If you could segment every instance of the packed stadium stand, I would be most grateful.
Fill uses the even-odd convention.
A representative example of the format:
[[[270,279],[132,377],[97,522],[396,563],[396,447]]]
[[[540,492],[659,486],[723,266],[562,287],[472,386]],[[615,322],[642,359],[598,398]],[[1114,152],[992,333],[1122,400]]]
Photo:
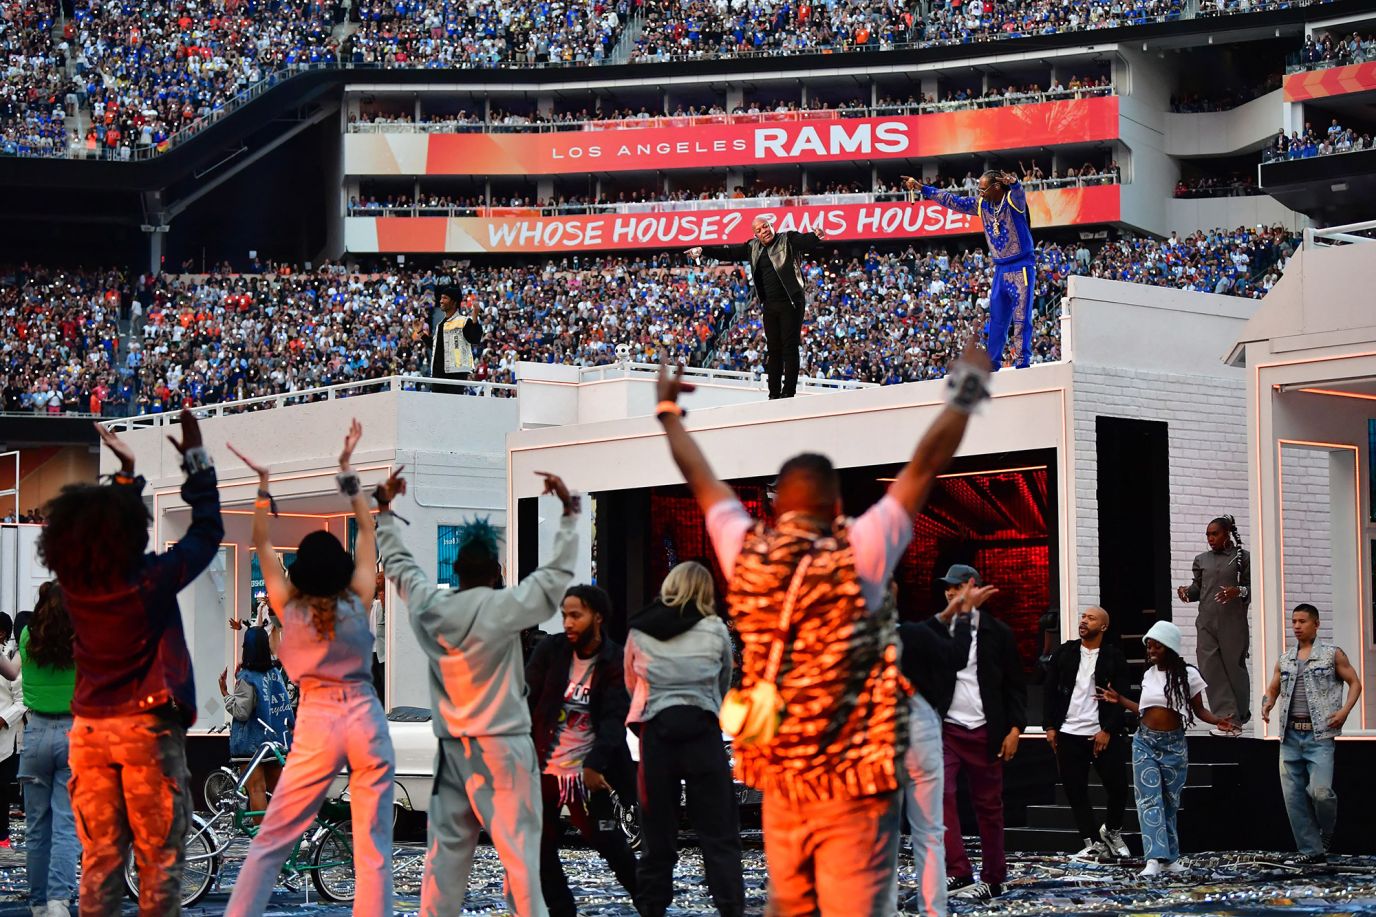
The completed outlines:
[[[724,0],[550,0],[533,4],[279,0],[219,4],[37,1],[8,3],[0,20],[0,141],[6,262],[0,287],[5,412],[126,415],[426,371],[436,286],[453,283],[480,309],[487,331],[475,378],[510,383],[517,360],[588,364],[661,359],[753,373],[763,371],[762,334],[745,265],[710,246],[746,241],[753,218],[827,232],[827,246],[804,268],[812,298],[804,331],[804,375],[890,384],[939,375],[959,341],[983,325],[992,271],[975,221],[902,192],[902,175],[971,195],[985,168],[1012,170],[1028,190],[1038,242],[1034,360],[1059,359],[1060,302],[1071,274],[1259,298],[1278,281],[1304,227],[1338,220],[1370,178],[1376,76],[1366,71],[1376,18],[1363,4],[1194,0],[826,3]],[[701,262],[682,257],[692,245],[709,246]]]

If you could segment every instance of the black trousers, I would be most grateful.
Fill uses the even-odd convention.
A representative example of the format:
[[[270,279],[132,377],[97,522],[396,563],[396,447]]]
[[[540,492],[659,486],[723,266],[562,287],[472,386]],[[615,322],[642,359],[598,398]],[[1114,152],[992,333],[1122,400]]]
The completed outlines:
[[[663,917],[673,900],[673,871],[678,859],[677,837],[681,786],[686,793],[687,812],[702,854],[707,882],[717,912],[728,917],[740,917],[744,912],[744,890],[738,809],[729,764],[716,717],[698,707],[684,706],[669,708],[644,725],[641,734],[639,780],[643,845],[639,862],[639,911],[642,917]]]
[[[576,795],[568,804],[571,822],[586,842],[604,858],[620,883],[632,897],[636,896],[636,861],[615,818],[609,793],[603,791],[585,797]],[[558,854],[561,835],[559,787],[556,777],[544,773],[541,777],[543,817],[540,853],[540,874],[543,896],[552,917],[575,917],[577,908]]]
[[[433,393],[448,394],[465,394],[471,391],[469,387],[457,385],[445,385],[437,384],[432,387]],[[460,373],[446,374],[442,372],[436,372],[435,377],[441,378],[466,381],[471,378],[472,373]]]
[[[1127,737],[1122,735],[1113,736],[1104,751],[1096,758],[1093,754],[1093,738],[1058,732],[1056,750],[1058,769],[1079,830],[1082,837],[1097,840],[1099,822],[1095,820],[1089,799],[1088,782],[1089,770],[1092,764],[1105,788],[1107,801],[1103,824],[1114,831],[1122,828],[1128,793],[1128,765],[1130,753],[1130,743]]]
[[[16,778],[19,762],[19,754],[15,753],[0,763],[0,839],[8,839],[10,835],[10,810],[12,799],[10,787]],[[21,724],[10,728],[22,728]]]
[[[763,307],[763,323],[766,341],[766,366],[770,398],[795,396],[799,369],[803,310],[789,303],[785,304],[766,303]]]

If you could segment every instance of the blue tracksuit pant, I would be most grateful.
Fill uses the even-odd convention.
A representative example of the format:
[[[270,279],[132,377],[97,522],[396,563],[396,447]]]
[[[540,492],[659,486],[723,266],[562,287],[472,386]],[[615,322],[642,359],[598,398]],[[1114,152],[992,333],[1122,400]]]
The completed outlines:
[[[985,331],[985,346],[996,371],[1002,364],[1010,332],[1017,352],[1012,364],[1018,369],[1030,365],[1032,352],[1032,309],[1035,280],[1035,259],[1030,257],[995,265],[993,282],[990,296],[989,319]]]

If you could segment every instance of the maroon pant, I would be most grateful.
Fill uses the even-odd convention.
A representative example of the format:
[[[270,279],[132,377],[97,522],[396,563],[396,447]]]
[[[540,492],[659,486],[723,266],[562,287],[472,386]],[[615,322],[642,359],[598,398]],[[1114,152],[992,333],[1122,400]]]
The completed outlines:
[[[957,801],[957,776],[961,771],[965,773],[977,819],[982,851],[980,880],[990,884],[1003,884],[1007,874],[1004,844],[1004,818],[1002,794],[1003,763],[990,757],[986,726],[972,730],[946,721],[943,726],[945,850],[948,876],[955,878],[973,878],[973,867],[967,855],[962,837]]]

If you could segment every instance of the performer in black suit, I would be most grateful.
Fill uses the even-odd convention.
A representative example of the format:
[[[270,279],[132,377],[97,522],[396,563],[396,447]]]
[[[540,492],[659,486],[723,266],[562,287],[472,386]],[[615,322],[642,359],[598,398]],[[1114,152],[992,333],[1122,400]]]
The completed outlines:
[[[712,247],[723,258],[748,258],[756,292],[762,307],[767,353],[766,365],[770,399],[795,397],[799,367],[801,330],[807,299],[798,258],[800,253],[816,250],[826,237],[824,233],[789,231],[776,234],[771,221],[762,216],[752,222],[754,239],[744,245]],[[702,247],[687,249],[687,256],[697,258],[704,252]]]

